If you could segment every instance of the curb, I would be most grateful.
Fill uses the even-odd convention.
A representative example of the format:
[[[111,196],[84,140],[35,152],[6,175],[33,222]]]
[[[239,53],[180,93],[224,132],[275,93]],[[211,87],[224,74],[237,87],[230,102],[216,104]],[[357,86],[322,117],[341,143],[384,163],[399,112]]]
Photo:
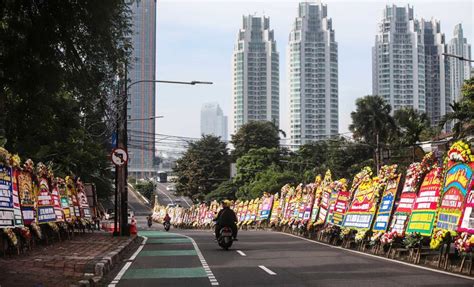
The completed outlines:
[[[120,264],[125,255],[132,249],[134,249],[141,240],[140,236],[134,236],[129,238],[124,242],[117,246],[115,249],[104,256],[95,258],[91,261],[85,266],[85,270],[84,277],[74,285],[70,285],[73,286],[86,287],[99,286],[98,284],[102,278],[110,272],[116,265]]]

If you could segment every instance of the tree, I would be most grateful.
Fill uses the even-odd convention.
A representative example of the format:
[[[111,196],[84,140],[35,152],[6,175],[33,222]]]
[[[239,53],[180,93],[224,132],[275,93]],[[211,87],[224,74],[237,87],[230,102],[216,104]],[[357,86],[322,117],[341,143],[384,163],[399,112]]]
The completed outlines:
[[[416,143],[420,141],[420,137],[424,131],[429,129],[430,125],[429,120],[426,114],[418,112],[411,108],[406,108],[395,111],[394,115],[394,119],[399,129],[400,135],[399,140],[402,147],[408,146],[412,146],[413,157],[412,161],[416,161],[415,160]]]
[[[232,200],[236,199],[236,193],[238,189],[235,183],[231,180],[227,180],[219,184],[219,186],[213,191],[205,196],[205,200],[207,201],[211,201],[215,200],[220,201],[227,199]]]
[[[474,78],[465,81],[465,83],[462,89],[462,99],[458,102],[453,102],[450,106],[452,111],[444,115],[439,125],[442,128],[448,123],[454,122],[453,130],[454,134],[454,138],[461,138],[465,136],[467,131],[472,129],[474,125]]]
[[[391,106],[380,96],[371,96],[369,95],[356,100],[356,111],[351,113],[352,123],[349,128],[353,133],[353,137],[358,140],[364,142],[370,146],[373,152],[374,158],[378,166],[380,163],[380,157],[377,153],[381,144],[387,143],[396,130],[396,124],[390,114],[391,110]]]
[[[299,182],[301,178],[295,172],[282,170],[278,165],[272,165],[264,170],[256,174],[255,179],[245,186],[237,191],[237,197],[241,199],[251,199],[260,197],[266,192],[274,194],[280,191],[281,187],[286,184],[290,184],[295,185]]]
[[[279,164],[280,157],[280,153],[279,149],[275,148],[260,148],[258,149],[252,149],[247,153],[239,158],[238,159],[236,165],[237,173],[234,178],[234,182],[240,189],[244,189],[247,185],[253,181],[257,173],[263,171],[273,164]]]
[[[252,149],[265,148],[279,148],[279,131],[277,127],[272,123],[267,121],[251,121],[241,127],[235,135],[232,135],[232,140],[231,142],[234,146],[234,150],[232,154],[236,160],[237,159],[248,152]]]
[[[110,134],[104,119],[110,119],[108,102],[117,91],[120,84],[115,78],[121,74],[121,69],[130,56],[130,11],[124,1],[115,0],[101,1],[14,1],[8,0],[0,2],[0,94],[0,143],[13,153],[19,153],[22,158],[31,158],[35,161],[50,161],[54,163],[56,175],[64,176],[72,173],[81,177],[83,181],[96,183],[98,196],[106,196],[112,191],[108,144]]]
[[[222,181],[228,179],[230,174],[230,157],[225,143],[220,140],[220,138],[210,135],[203,135],[199,141],[190,144],[187,150],[181,158],[177,160],[176,165],[173,170],[177,177],[176,184],[177,193],[191,198],[195,201],[202,201],[208,194],[216,189]]]

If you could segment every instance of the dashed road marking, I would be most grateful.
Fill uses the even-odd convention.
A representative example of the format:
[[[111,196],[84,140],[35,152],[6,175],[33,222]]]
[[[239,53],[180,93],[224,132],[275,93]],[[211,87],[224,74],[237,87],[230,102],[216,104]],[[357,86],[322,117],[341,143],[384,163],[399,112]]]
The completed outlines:
[[[422,266],[413,264],[392,259],[375,255],[362,252],[354,250],[343,248],[339,246],[335,246],[324,243],[294,235],[285,233],[283,232],[276,232],[278,233],[297,238],[316,244],[322,245],[328,247],[358,254],[378,259],[409,266],[416,268],[425,270],[438,273],[452,276],[470,280],[474,280],[474,278],[472,277],[467,276],[459,274],[451,273],[446,271],[438,270],[427,267]]]
[[[240,250],[235,251],[240,254],[242,256],[246,256],[246,254]]]
[[[276,275],[276,273],[266,267],[262,265],[257,266],[260,268],[270,275]]]
[[[188,236],[184,235],[181,235],[189,239],[192,243],[195,249],[201,263],[209,279],[212,286],[218,286],[219,284],[217,280],[212,272],[197,244],[194,239]]]
[[[128,259],[126,263],[119,272],[113,280],[108,286],[109,287],[115,287],[117,283],[118,284],[120,280],[131,265],[133,260],[134,260],[144,247],[148,239],[147,237],[143,237],[144,239],[140,246],[139,247],[133,255]]]

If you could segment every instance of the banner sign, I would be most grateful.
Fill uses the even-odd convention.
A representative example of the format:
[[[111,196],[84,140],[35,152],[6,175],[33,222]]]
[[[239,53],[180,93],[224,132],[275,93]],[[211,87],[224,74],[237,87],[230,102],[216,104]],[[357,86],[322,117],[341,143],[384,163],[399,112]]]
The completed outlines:
[[[33,188],[32,178],[30,173],[25,171],[20,171],[17,177],[19,186],[19,193],[21,210],[24,224],[29,225],[35,221],[35,217],[36,215],[34,207],[34,203],[35,203],[34,199],[35,197],[34,193]]]
[[[373,231],[387,231],[389,223],[393,210],[394,203],[399,183],[402,175],[398,175],[397,177],[388,181],[385,189],[382,195],[381,203],[380,204],[374,224]]]
[[[39,189],[37,195],[37,218],[39,224],[51,222],[56,222],[56,217],[53,200],[51,194],[49,190],[49,184],[47,178],[39,178]]]
[[[325,187],[323,192],[319,209],[318,222],[325,222],[328,212],[331,196],[331,188],[330,190],[328,186],[326,189]]]
[[[374,181],[370,178],[361,183],[358,187],[354,194],[354,198],[344,219],[343,227],[350,227],[358,229],[366,229],[370,228],[373,220],[376,209],[376,196],[377,186]]]
[[[63,210],[61,206],[59,188],[58,190],[58,186],[55,183],[55,185],[52,189],[51,196],[53,201],[54,209],[56,216],[57,221],[60,222],[64,222],[65,219],[63,214]]]
[[[314,194],[311,189],[310,193],[311,192],[312,193],[308,194],[306,202],[303,203],[305,204],[304,206],[303,221],[306,222],[310,220],[311,216],[311,212],[313,207],[314,199]]]
[[[271,209],[272,209],[273,201],[274,196],[272,195],[268,197],[264,197],[262,205],[262,209],[260,213],[260,220],[265,220],[269,218]]]
[[[15,226],[18,227],[24,227],[23,222],[21,208],[20,206],[19,191],[18,176],[20,172],[18,169],[14,168],[12,171],[12,194],[13,204],[14,214]]]
[[[15,227],[15,218],[13,204],[12,177],[12,172],[11,168],[6,166],[0,165],[0,228],[5,227]]]
[[[391,226],[390,231],[395,231],[399,234],[403,234],[405,230],[408,219],[413,207],[413,205],[417,196],[417,189],[419,179],[420,181],[421,171],[421,164],[417,162],[411,164],[408,168],[406,177],[399,203],[395,211],[392,222]]]
[[[435,167],[426,175],[421,185],[419,193],[414,203],[413,210],[409,219],[406,231],[408,233],[417,232],[425,236],[431,236],[434,227],[434,223],[436,216],[441,186],[441,168]]]
[[[451,166],[446,172],[441,195],[441,201],[437,221],[437,227],[449,230],[457,231],[458,228],[461,222],[461,216],[464,209],[464,203],[467,192],[467,190],[470,186],[473,174],[472,167],[464,163],[458,163],[458,164]]]
[[[342,226],[345,214],[347,209],[348,209],[350,197],[350,192],[348,191],[340,191],[338,194],[334,207],[334,212],[332,223],[338,226]]]

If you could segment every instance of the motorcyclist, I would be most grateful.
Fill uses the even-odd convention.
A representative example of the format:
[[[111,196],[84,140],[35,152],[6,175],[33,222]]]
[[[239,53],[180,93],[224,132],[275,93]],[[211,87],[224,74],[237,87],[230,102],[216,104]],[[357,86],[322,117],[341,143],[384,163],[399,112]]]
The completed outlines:
[[[151,227],[152,225],[152,216],[150,215],[151,216],[147,216],[147,221],[148,227]]]
[[[165,223],[170,223],[171,219],[171,218],[167,212],[163,220],[163,225],[167,224]]]
[[[232,235],[234,240],[237,240],[237,233],[238,231],[236,223],[238,222],[237,217],[235,213],[230,207],[231,202],[228,200],[224,200],[222,203],[222,208],[215,219],[216,223],[215,228],[215,233],[216,239],[218,239],[220,230],[223,227],[230,227],[232,231]]]

